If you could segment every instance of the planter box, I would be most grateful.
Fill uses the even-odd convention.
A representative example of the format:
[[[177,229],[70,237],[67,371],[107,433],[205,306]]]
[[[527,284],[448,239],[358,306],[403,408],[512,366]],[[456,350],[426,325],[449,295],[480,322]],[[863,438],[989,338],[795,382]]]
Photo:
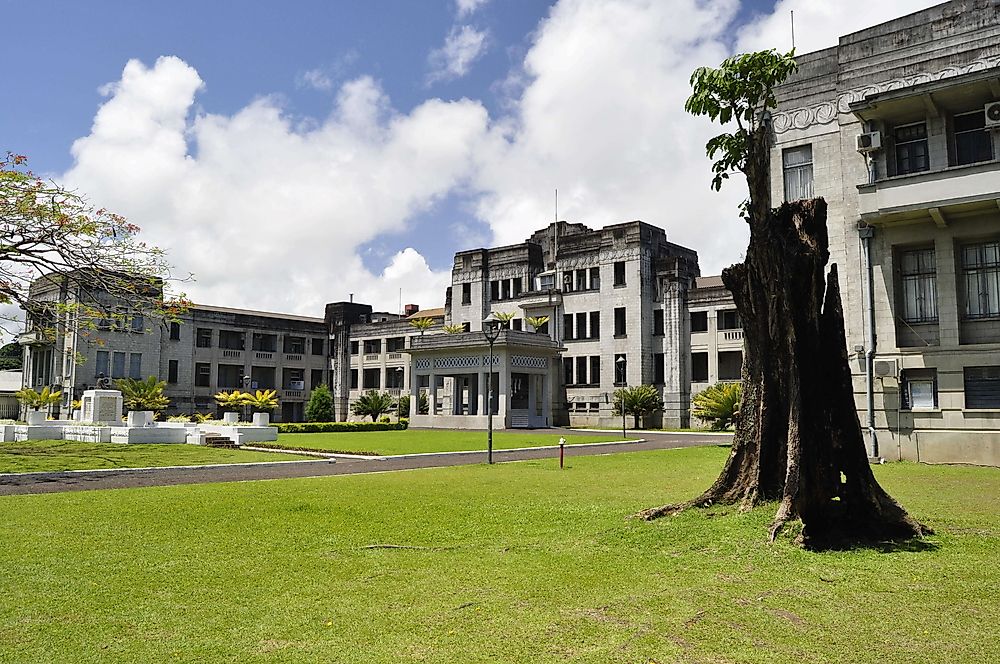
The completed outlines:
[[[118,427],[110,431],[110,442],[124,444],[181,444],[187,442],[187,428],[159,427]]]
[[[94,443],[107,443],[111,442],[111,434],[112,428],[107,426],[89,425],[71,425],[63,427],[63,432],[62,439]]]

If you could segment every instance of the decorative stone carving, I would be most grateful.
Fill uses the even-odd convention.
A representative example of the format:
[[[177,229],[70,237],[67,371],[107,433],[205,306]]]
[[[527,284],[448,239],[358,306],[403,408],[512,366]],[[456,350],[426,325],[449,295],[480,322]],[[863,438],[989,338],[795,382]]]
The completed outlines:
[[[511,356],[511,367],[525,368],[544,369],[548,367],[548,360],[544,357],[528,356],[515,355]]]

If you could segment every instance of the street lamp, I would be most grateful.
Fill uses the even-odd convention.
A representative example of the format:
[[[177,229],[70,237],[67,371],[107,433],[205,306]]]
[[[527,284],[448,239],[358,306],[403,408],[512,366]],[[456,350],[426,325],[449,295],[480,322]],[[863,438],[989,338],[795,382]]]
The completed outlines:
[[[484,335],[488,343],[489,349],[488,398],[487,397],[488,431],[487,446],[488,458],[488,464],[492,464],[493,436],[493,363],[493,346],[499,336],[502,326],[502,322],[491,312],[482,322],[482,327]]]
[[[397,423],[401,418],[401,406],[402,388],[404,368],[402,367],[396,367],[395,372],[399,379],[397,383],[401,393],[397,396]]]
[[[626,428],[625,399],[625,390],[627,387],[627,378],[625,372],[625,367],[626,359],[622,354],[615,361],[622,379],[622,386],[619,406],[622,414],[622,420],[623,440],[627,439]]]

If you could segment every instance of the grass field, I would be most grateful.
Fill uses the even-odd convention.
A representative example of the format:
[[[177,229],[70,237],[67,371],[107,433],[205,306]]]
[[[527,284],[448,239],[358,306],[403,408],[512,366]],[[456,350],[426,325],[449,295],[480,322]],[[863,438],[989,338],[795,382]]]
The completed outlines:
[[[177,465],[195,465],[296,460],[310,457],[289,454],[222,449],[183,444],[157,445],[150,444],[126,445],[107,443],[88,443],[61,440],[0,443],[0,473],[19,473],[28,472],[118,468],[157,467]]]
[[[279,434],[278,442],[265,444],[289,448],[307,449],[325,452],[342,452],[362,454],[392,455],[419,453],[477,450],[486,450],[486,431],[427,430],[410,429],[401,431],[364,432],[307,433]],[[494,432],[494,449],[509,449],[559,444],[560,433],[513,432]],[[564,434],[568,444],[622,440],[620,430],[616,436],[614,432],[586,435]],[[638,438],[638,434],[630,434],[630,438]]]
[[[0,497],[0,662],[795,662],[988,662],[1000,659],[995,630],[1000,618],[998,559],[1000,555],[1000,470],[894,464],[875,469],[880,481],[937,534],[913,546],[816,554],[802,551],[785,539],[768,545],[764,531],[773,511],[698,510],[649,524],[624,518],[640,508],[691,496],[714,480],[727,451],[714,447],[573,458],[564,472],[552,460],[331,478]]]

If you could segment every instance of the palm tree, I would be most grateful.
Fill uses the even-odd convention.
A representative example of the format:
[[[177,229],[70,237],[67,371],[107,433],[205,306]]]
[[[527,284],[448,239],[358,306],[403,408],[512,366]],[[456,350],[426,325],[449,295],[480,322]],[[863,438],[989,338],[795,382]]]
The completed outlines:
[[[221,391],[214,395],[217,404],[226,411],[238,411],[246,404],[246,400],[249,393],[245,393],[238,389],[236,389],[231,392]]]
[[[466,330],[462,324],[450,324],[443,326],[444,331],[449,334],[456,334],[464,332]]]
[[[255,412],[270,412],[277,408],[279,404],[279,400],[275,389],[266,389],[264,390],[258,390],[254,393],[248,392],[244,393],[243,405],[248,406]]]
[[[509,329],[510,325],[510,321],[515,317],[515,313],[511,312],[492,312],[493,317],[502,323],[505,328]]]
[[[708,422],[713,430],[720,430],[730,428],[739,412],[741,399],[741,384],[737,382],[731,383],[717,383],[696,394],[693,398],[694,409],[693,414],[700,419]]]
[[[160,412],[169,406],[170,400],[162,394],[167,382],[158,380],[155,376],[150,376],[144,380],[128,378],[117,380],[116,385],[123,397],[123,402],[127,410],[134,411],[147,411]]]
[[[648,385],[641,385],[633,387],[620,388],[614,392],[613,401],[613,415],[622,416],[622,403],[624,399],[624,413],[634,416],[634,427],[639,428],[641,418],[652,414],[662,409],[663,403],[655,387]]]
[[[409,320],[409,325],[420,331],[422,337],[425,331],[434,326],[434,319],[427,317],[422,317]]]
[[[395,405],[394,400],[388,392],[380,392],[376,390],[370,390],[361,394],[352,406],[352,413],[360,417],[371,416],[373,422],[377,421],[379,417],[392,411]]]
[[[540,317],[529,317],[525,319],[532,328],[537,332],[541,328],[546,325],[549,321],[549,316],[542,316]]]
[[[61,402],[62,391],[58,390],[52,391],[47,385],[40,393],[30,388],[24,388],[14,393],[15,398],[27,408],[37,411],[44,407],[48,408]]]

